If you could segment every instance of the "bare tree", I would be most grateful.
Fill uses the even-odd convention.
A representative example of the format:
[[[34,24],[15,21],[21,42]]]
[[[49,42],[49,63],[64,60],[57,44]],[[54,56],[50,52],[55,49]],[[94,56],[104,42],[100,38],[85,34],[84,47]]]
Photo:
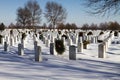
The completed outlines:
[[[81,28],[83,30],[88,30],[89,29],[89,25],[86,23],[87,24],[83,24]]]
[[[17,11],[17,24],[18,24],[25,27],[28,26],[34,26],[32,27],[38,26],[36,25],[40,23],[40,19],[41,17],[42,11],[39,5],[36,0],[31,0],[27,2],[26,5],[22,8],[20,7]]]
[[[45,22],[42,27],[45,29],[47,28],[47,26]]]
[[[118,22],[114,21],[116,22],[109,22],[108,27],[108,29],[113,30],[120,30],[120,26]]]
[[[28,1],[26,5],[25,5],[30,12],[31,16],[31,26],[35,26],[40,23],[41,19],[40,20],[42,12],[42,11],[37,1],[35,0],[31,0],[29,1]]]
[[[90,30],[97,30],[98,28],[97,24],[92,23],[89,27]]]
[[[57,28],[58,29],[65,29],[65,25],[62,23],[58,25]]]
[[[55,28],[56,25],[60,23],[63,23],[65,20],[67,15],[66,10],[66,9],[62,7],[63,6],[55,2],[47,2],[46,5],[46,9],[45,16],[47,20],[47,21],[51,23],[53,28]]]
[[[99,29],[103,30],[107,30],[108,28],[108,23],[106,22],[104,23],[100,23],[99,25]]]
[[[111,14],[115,14],[120,13],[120,0],[86,0],[85,2],[85,6],[88,8],[90,13],[95,14],[100,14],[105,15],[106,14],[110,15]]]
[[[20,25],[24,27],[27,26],[30,21],[30,12],[26,7],[22,8],[20,7],[17,11],[17,23]]]

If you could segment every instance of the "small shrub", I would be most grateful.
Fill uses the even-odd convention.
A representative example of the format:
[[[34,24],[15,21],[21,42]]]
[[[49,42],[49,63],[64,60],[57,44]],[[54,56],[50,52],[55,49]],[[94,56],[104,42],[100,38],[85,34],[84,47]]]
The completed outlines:
[[[65,47],[63,41],[64,40],[57,40],[56,38],[55,43],[55,49],[58,54],[62,55],[65,51]]]
[[[67,34],[69,32],[66,31],[63,33]]]
[[[40,31],[37,33],[42,34],[42,32]]]
[[[13,35],[13,30],[10,30],[10,35]]]
[[[114,36],[118,36],[118,32],[116,30],[114,33]]]
[[[26,38],[27,35],[24,33],[22,33],[22,40]]]
[[[79,37],[82,37],[83,36],[83,32],[79,32]]]
[[[75,33],[75,30],[73,30],[73,33]]]
[[[64,34],[61,36],[66,38],[64,39],[68,39],[68,36]]]
[[[61,31],[58,31],[59,36],[61,33]]]
[[[43,34],[40,34],[39,37],[40,40],[43,40]]]
[[[97,40],[98,43],[102,43],[104,41],[102,40]]]
[[[93,35],[93,33],[92,32],[88,32],[87,35]]]
[[[112,41],[111,44],[115,44],[115,41]]]
[[[34,35],[37,37],[37,34]]]
[[[42,30],[42,32],[47,32],[49,30]]]
[[[0,44],[2,41],[3,36],[1,34],[0,36]]]
[[[30,34],[30,30],[28,33]]]
[[[120,44],[119,40],[118,42],[117,40],[116,44]]]
[[[109,32],[112,33],[112,31]]]
[[[103,33],[105,32],[100,32],[100,34],[99,35],[105,34]]]
[[[83,48],[86,49],[87,49],[87,45],[91,43],[89,42],[91,41],[85,40],[83,42]]]

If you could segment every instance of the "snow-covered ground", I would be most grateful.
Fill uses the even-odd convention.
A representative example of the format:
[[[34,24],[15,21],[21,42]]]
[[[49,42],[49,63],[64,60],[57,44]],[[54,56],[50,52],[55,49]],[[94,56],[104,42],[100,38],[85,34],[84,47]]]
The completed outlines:
[[[3,47],[3,45],[0,45],[0,80],[120,80],[120,44],[111,44],[107,52],[107,58],[103,59],[97,57],[98,55],[98,44],[92,44],[88,45],[88,49],[84,49],[83,53],[77,53],[77,60],[69,60],[68,57],[68,51],[67,49],[63,56],[57,55],[59,56],[51,55],[49,53],[49,47],[45,47],[45,43],[44,45],[40,40],[39,43],[39,44],[42,48],[42,53],[43,61],[41,62],[35,62],[34,59],[34,52],[33,48],[34,48],[32,40],[30,37],[28,37],[25,48],[25,55],[21,56],[20,57],[17,53],[17,45],[15,46],[11,46],[9,52],[4,52]],[[119,38],[118,40],[120,40]]]

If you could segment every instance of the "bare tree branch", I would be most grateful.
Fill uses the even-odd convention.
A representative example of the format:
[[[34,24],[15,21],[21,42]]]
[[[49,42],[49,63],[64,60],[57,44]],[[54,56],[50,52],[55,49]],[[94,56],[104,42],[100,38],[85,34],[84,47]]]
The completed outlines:
[[[86,0],[84,4],[84,6],[88,8],[89,9],[89,13],[96,14],[103,14],[101,15],[110,14],[108,15],[113,14],[111,15],[116,14],[120,14],[120,0]]]

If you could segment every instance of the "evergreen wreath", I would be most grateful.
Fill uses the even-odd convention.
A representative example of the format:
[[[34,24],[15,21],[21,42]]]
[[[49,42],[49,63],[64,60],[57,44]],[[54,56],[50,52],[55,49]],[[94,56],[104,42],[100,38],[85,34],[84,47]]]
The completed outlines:
[[[55,43],[55,49],[58,54],[62,55],[65,51],[65,47],[63,42],[64,41],[59,39],[57,40],[56,38]]]

